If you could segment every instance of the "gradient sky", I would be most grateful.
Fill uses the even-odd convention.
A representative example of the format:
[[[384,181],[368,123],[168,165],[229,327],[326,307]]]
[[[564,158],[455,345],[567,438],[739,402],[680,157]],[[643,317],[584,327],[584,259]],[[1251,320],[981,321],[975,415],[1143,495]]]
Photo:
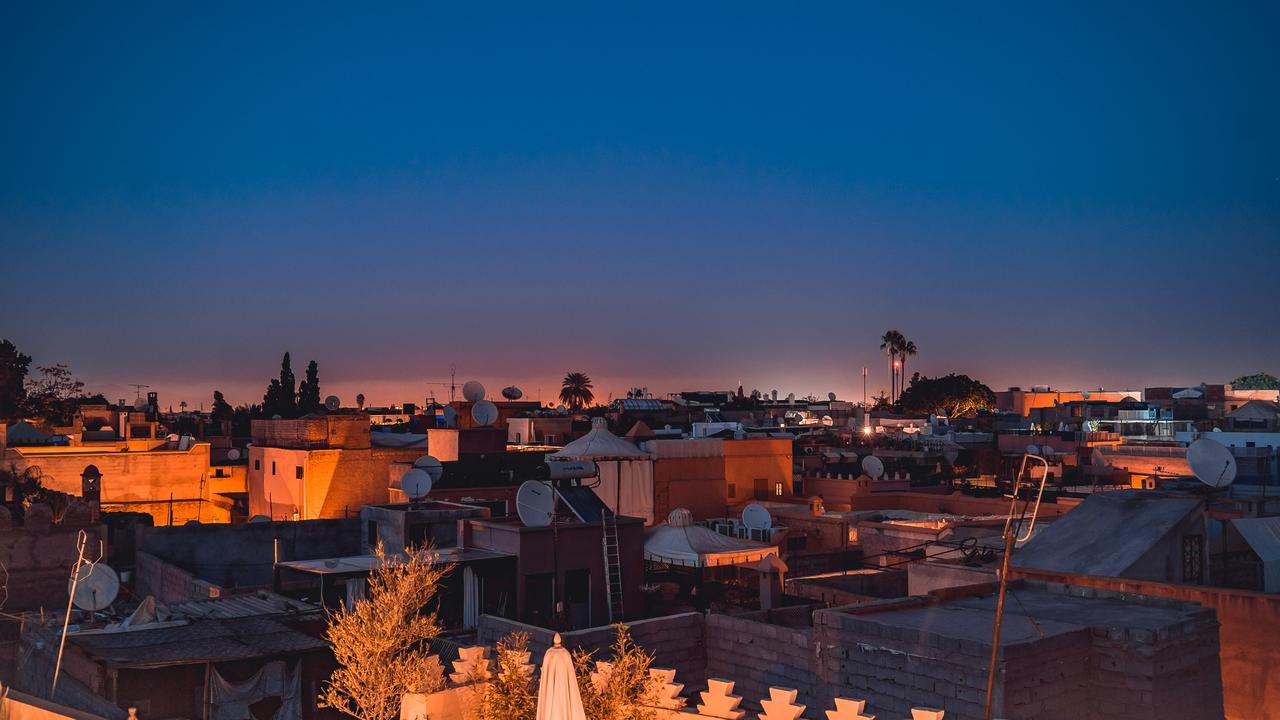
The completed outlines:
[[[1280,374],[1280,3],[852,4],[707,3],[439,8],[271,3],[27,3],[0,8],[0,332],[43,363],[66,362],[95,390],[132,398],[126,383],[150,383],[166,404],[205,402],[217,386],[234,402],[257,401],[283,350],[321,363],[322,390],[381,404],[420,399],[457,364],[459,380],[477,377],[495,389],[513,381],[547,401],[566,370],[591,373],[602,398],[640,384],[656,391],[729,386],[862,396],[859,367],[870,365],[872,393],[886,383],[879,333],[897,326],[921,347],[910,370],[969,373],[998,389],[1014,384],[1110,387],[1221,381],[1263,368]]]

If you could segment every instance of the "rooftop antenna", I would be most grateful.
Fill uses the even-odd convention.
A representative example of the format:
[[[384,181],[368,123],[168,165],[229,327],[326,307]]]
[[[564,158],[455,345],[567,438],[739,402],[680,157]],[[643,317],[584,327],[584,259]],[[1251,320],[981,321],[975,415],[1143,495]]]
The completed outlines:
[[[456,386],[456,364],[451,363],[450,368],[450,403],[455,402]]]
[[[69,623],[71,610],[73,605],[92,612],[106,607],[114,600],[119,589],[119,579],[114,570],[104,564],[99,565],[104,553],[104,544],[99,540],[99,554],[96,560],[86,562],[85,553],[89,535],[83,530],[79,530],[76,542],[78,557],[71,571],[68,586],[69,597],[52,680],[51,696],[56,697],[56,691]]]
[[[1048,474],[1049,463],[1045,458],[1029,452],[1023,455],[1018,475],[1012,487],[1010,512],[1006,519],[1003,534],[1005,544],[999,581],[999,588],[993,629],[992,648],[987,679],[984,720],[991,720],[992,716],[995,677],[1000,647],[1000,638],[1012,556],[1017,542],[1024,542],[1032,536]],[[1033,506],[1029,499],[1018,509],[1019,489],[1027,472],[1029,460],[1042,464],[1042,474]]]
[[[148,388],[152,386],[145,384],[127,384],[130,386],[135,387],[135,399],[142,399],[141,390],[144,388]]]

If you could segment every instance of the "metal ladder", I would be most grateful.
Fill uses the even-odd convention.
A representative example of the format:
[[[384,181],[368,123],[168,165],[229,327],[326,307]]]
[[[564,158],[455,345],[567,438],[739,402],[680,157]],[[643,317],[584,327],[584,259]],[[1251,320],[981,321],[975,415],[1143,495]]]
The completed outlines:
[[[606,575],[606,587],[609,611],[609,623],[619,622],[624,618],[622,574],[616,517],[613,513],[606,511],[602,517],[602,542]]]

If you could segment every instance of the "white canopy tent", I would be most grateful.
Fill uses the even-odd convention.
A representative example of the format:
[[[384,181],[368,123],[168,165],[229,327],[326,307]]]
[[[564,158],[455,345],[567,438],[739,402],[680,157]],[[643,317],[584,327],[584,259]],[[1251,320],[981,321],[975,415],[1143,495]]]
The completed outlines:
[[[707,528],[693,524],[691,512],[678,507],[669,514],[667,522],[647,531],[644,550],[646,560],[680,566],[700,568],[753,563],[771,555],[777,555],[777,547],[770,545],[726,536]]]
[[[594,461],[599,471],[598,484],[592,489],[608,507],[619,515],[644,518],[646,525],[653,525],[653,457],[630,442],[611,433],[604,418],[593,418],[591,431],[546,458],[550,461]]]

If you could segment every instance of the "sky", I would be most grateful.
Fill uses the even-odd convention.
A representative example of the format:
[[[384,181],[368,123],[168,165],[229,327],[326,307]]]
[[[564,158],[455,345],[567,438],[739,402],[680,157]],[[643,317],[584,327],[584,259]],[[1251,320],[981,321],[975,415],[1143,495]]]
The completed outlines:
[[[908,372],[964,372],[993,386],[1126,387],[1217,382],[1265,369],[1280,375],[1280,71],[1280,3],[641,3],[637,4],[11,3],[0,11],[0,333],[43,364],[65,362],[94,390],[132,399],[131,383],[149,384],[166,404],[207,405],[215,387],[236,403],[257,401],[287,349],[299,374],[307,359],[319,361],[322,392],[384,404],[446,396],[449,371],[549,402],[566,371],[588,372],[602,400],[641,385],[655,392],[735,386],[862,399],[861,367],[869,366],[872,395],[887,384],[880,334],[897,327],[920,347]]]

